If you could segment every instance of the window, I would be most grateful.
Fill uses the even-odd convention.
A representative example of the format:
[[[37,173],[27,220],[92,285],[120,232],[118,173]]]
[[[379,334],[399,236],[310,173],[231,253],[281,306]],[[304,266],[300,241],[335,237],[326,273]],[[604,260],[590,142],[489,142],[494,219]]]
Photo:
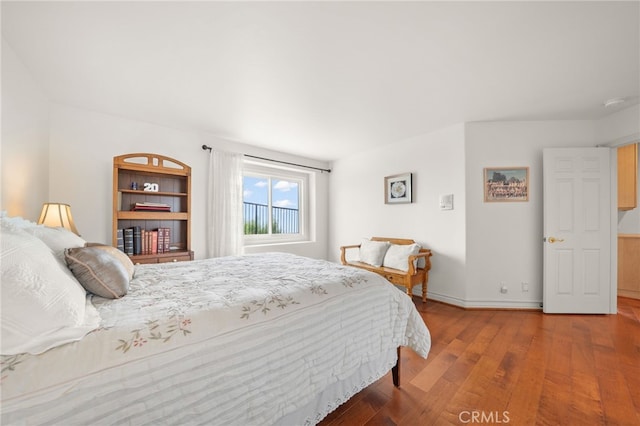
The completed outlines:
[[[296,241],[306,240],[306,228],[307,224],[305,202],[307,195],[308,175],[304,173],[246,162],[243,177],[243,208],[245,243],[250,244],[257,244]]]

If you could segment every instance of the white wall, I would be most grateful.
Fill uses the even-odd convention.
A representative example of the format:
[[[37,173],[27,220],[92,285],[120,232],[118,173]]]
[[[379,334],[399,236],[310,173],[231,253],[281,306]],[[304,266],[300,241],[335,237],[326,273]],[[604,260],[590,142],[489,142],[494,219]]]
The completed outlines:
[[[611,146],[615,146],[628,143],[640,139],[640,105],[636,105],[611,114],[595,122],[595,127],[596,137],[600,144],[605,144]]]
[[[432,265],[429,282],[429,296],[451,301],[459,301],[465,298],[464,275],[465,265],[465,181],[464,126],[460,124],[429,134],[419,136],[366,152],[356,154],[334,162],[330,185],[330,208],[329,260],[339,261],[339,249],[340,245],[359,244],[362,238],[376,236],[414,239],[422,245],[433,250]],[[413,172],[413,203],[390,205],[384,204],[384,177],[406,172]],[[454,194],[454,210],[444,211],[439,210],[439,198],[440,194]],[[420,289],[415,287],[414,292],[419,295]]]
[[[300,158],[264,150],[191,132],[60,105],[51,106],[49,182],[50,198],[71,204],[77,227],[87,241],[111,242],[113,157],[127,153],[150,152],[172,157],[192,167],[192,245],[196,258],[203,258],[205,254],[205,243],[202,231],[205,225],[206,183],[209,154],[200,147],[205,144],[218,148],[289,161],[295,161],[314,166],[327,167],[327,165]],[[327,221],[320,219],[318,223],[317,238],[314,242],[279,246],[278,249],[312,257],[326,258]],[[317,216],[326,217],[326,177],[318,175]],[[249,252],[272,250],[274,248],[252,248]]]
[[[543,230],[542,149],[546,147],[576,147],[596,146],[596,141],[593,121],[550,121],[546,122],[487,122],[469,123],[466,130],[467,246],[467,257],[466,282],[467,298],[465,306],[480,307],[509,307],[536,308],[542,300],[543,263]],[[483,167],[508,167],[525,166],[530,168],[530,193],[528,202],[485,203],[483,192]],[[499,290],[501,281],[507,285],[508,293],[503,295]],[[521,282],[529,283],[529,292],[522,292]]]
[[[363,237],[376,236],[412,238],[434,250],[429,287],[429,298],[468,307],[537,308],[542,300],[542,148],[548,147],[595,146],[597,142],[593,121],[557,121],[553,122],[490,122],[461,124],[335,161],[330,186],[330,259],[338,261],[340,245],[359,243]],[[483,184],[483,167],[526,166],[530,168],[530,201],[521,203],[484,203]],[[415,179],[415,203],[403,205],[384,205],[383,177],[403,172],[413,172]],[[438,195],[454,193],[454,211],[440,211],[438,204]],[[508,287],[507,295],[500,293],[499,288],[502,281]],[[529,283],[529,291],[524,294],[521,290],[522,281]]]
[[[10,216],[21,216],[34,221],[37,220],[43,203],[51,200],[48,195],[48,165],[49,157],[48,136],[49,104],[48,99],[32,78],[9,45],[2,38],[2,112],[1,155],[2,182],[1,209],[7,211]]]

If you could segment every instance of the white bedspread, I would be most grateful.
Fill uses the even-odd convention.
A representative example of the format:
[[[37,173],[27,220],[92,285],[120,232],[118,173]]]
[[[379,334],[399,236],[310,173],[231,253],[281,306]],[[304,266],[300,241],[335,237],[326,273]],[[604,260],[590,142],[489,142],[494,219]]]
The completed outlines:
[[[371,374],[326,406],[309,414],[304,422],[314,424],[353,394],[385,374],[396,360],[387,357],[382,365],[375,364],[382,354],[388,354],[398,346],[408,346],[425,358],[431,345],[427,328],[408,297],[378,275],[357,269],[283,253],[270,253],[190,262],[138,266],[128,295],[118,301],[94,297],[93,302],[102,317],[101,327],[80,341],[60,346],[37,356],[25,354],[2,358],[2,424],[184,424],[259,425],[276,424],[292,412],[306,406],[324,389],[353,375],[365,365],[373,365]]]

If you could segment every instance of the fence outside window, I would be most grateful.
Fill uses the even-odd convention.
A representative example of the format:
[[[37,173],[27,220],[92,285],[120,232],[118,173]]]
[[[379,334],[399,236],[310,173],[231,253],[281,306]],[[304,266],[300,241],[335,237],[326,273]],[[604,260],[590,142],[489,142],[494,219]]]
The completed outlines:
[[[268,225],[269,219],[269,206],[265,204],[261,204],[245,202],[243,203],[244,235],[269,234],[269,229]],[[272,206],[271,210],[272,222],[272,234],[295,234],[299,233],[299,209]]]

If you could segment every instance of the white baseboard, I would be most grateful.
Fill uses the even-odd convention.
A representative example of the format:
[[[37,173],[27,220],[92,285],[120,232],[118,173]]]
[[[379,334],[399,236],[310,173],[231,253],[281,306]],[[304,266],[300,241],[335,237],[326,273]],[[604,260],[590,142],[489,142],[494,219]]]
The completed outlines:
[[[541,301],[530,301],[508,300],[495,300],[485,299],[467,300],[436,293],[428,292],[427,298],[463,308],[476,309],[532,309],[541,310]]]

